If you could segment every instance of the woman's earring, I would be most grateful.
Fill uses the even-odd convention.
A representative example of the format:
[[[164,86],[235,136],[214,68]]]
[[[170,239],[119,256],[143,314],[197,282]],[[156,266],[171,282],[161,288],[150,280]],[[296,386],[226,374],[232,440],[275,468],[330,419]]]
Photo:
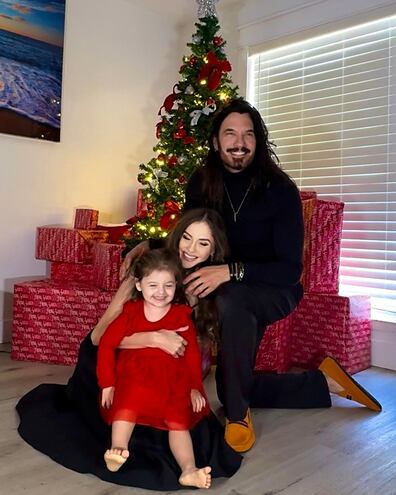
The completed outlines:
[[[214,260],[214,253],[211,253],[210,257],[210,261],[213,262]]]

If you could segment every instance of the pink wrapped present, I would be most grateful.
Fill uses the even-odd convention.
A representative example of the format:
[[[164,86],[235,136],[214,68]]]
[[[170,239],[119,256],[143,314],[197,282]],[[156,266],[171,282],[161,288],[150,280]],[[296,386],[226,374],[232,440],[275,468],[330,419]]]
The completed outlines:
[[[120,283],[119,278],[119,274],[121,263],[121,254],[125,246],[118,244],[111,244],[97,243],[93,249],[93,282],[96,287],[108,290],[114,290],[118,288]]]
[[[14,288],[14,307],[11,356],[13,359],[39,361],[50,363],[69,365],[75,364],[80,343],[97,321],[97,301],[100,294],[99,290],[91,286],[70,282],[56,282],[49,280],[42,280],[16,284]]]
[[[88,230],[74,229],[57,226],[43,226],[37,228],[36,243],[36,258],[51,261],[75,263],[87,263],[91,261],[93,244],[97,242],[106,242],[109,236],[108,232],[104,230]]]
[[[116,292],[115,290],[113,291],[101,291],[97,299],[96,308],[96,312],[97,320],[99,320],[108,307]]]
[[[294,314],[292,333],[292,362],[296,365],[316,369],[325,356],[331,356],[337,359],[348,372],[353,373],[363,370],[369,367],[371,363],[371,335],[370,300],[368,296],[358,296],[344,297],[336,295],[306,293]]]
[[[80,282],[89,284],[93,284],[93,264],[91,263],[87,264],[75,263],[55,262],[51,262],[51,279],[55,281],[69,281]]]
[[[317,199],[315,193],[303,192],[302,197],[304,224],[304,268],[302,277],[302,281],[305,292],[310,292],[332,294],[338,294],[339,278],[340,249],[341,241],[344,204],[342,202],[330,201],[326,201]]]
[[[74,227],[76,229],[83,229],[87,230],[92,229],[96,229],[98,221],[99,211],[91,209],[76,209]]]
[[[291,335],[294,315],[295,311],[285,318],[268,326],[261,341],[256,357],[255,370],[264,371],[270,371],[285,372],[290,368],[291,360]]]

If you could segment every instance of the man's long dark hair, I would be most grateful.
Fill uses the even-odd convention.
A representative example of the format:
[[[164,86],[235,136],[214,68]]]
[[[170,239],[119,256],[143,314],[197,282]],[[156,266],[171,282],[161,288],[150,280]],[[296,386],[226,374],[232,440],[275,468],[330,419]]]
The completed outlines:
[[[264,189],[272,177],[276,176],[286,181],[291,181],[290,177],[280,168],[278,157],[273,149],[273,145],[269,140],[269,136],[267,128],[258,110],[241,97],[233,100],[221,109],[214,118],[211,133],[209,137],[209,151],[203,166],[200,170],[203,180],[203,195],[206,199],[208,207],[221,208],[224,192],[222,173],[222,165],[219,152],[214,148],[214,138],[218,139],[220,128],[224,120],[232,113],[249,114],[252,121],[256,142],[256,149],[253,161],[249,166],[252,171],[252,188],[254,192],[258,192]]]

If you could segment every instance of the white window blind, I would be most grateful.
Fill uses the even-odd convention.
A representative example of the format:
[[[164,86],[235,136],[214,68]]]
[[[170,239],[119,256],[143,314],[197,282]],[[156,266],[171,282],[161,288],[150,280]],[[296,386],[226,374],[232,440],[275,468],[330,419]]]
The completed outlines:
[[[248,84],[249,91],[248,98],[260,112],[267,125],[283,168],[293,177],[302,190],[315,190],[322,199],[338,199],[345,202],[340,275],[340,293],[345,295],[358,294],[371,294],[372,318],[396,322],[396,16],[384,19],[249,57]]]

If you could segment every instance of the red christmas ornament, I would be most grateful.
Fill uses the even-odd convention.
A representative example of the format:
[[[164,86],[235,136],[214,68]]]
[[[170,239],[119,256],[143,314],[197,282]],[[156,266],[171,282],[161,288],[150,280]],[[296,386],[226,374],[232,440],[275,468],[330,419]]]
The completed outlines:
[[[173,212],[178,212],[180,211],[180,207],[178,203],[176,201],[172,200],[166,200],[164,204],[165,210]]]
[[[166,160],[166,155],[162,153],[160,153],[157,158],[157,160],[165,162]]]
[[[183,120],[179,120],[177,124],[177,129],[173,134],[173,138],[176,139],[182,139],[186,137],[187,133],[185,129],[184,128],[184,122]]]
[[[185,129],[181,129],[179,130],[174,132],[173,134],[173,138],[176,139],[182,139],[187,135],[187,131],[186,133]]]
[[[172,156],[168,159],[168,163],[167,161],[169,167],[173,167],[177,165],[178,161],[176,156],[172,155],[174,156]]]
[[[201,81],[207,79],[207,85],[210,90],[215,90],[219,85],[221,81],[221,78],[224,72],[231,72],[231,66],[228,60],[222,60],[217,58],[215,53],[211,51],[207,54],[208,63],[204,64],[198,76],[198,80]]]
[[[184,138],[183,142],[185,145],[194,144],[196,142],[195,138],[191,136],[188,136]]]
[[[198,62],[198,58],[196,56],[192,55],[191,55],[189,59],[189,65],[191,66],[193,66]]]
[[[168,230],[172,228],[176,223],[180,215],[180,214],[170,211],[168,211],[164,213],[160,219],[160,225],[161,229],[166,230]]]
[[[178,181],[180,184],[184,184],[186,181],[186,179],[184,175],[180,175],[182,176],[179,176]]]
[[[216,36],[213,38],[213,42],[215,46],[220,46],[223,42],[223,41],[222,37],[218,36]]]

